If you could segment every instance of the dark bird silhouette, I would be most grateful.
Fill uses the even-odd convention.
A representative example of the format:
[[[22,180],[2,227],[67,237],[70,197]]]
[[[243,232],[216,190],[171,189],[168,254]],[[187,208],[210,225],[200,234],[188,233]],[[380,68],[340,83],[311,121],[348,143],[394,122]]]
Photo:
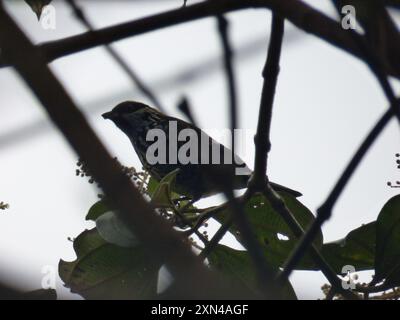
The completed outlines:
[[[251,174],[251,170],[247,166],[237,155],[232,156],[232,151],[213,139],[200,129],[193,125],[180,119],[168,116],[143,103],[127,101],[120,104],[110,111],[102,115],[104,119],[109,119],[128,136],[145,170],[149,172],[153,178],[159,181],[168,174],[177,169],[176,181],[172,188],[175,192],[195,200],[222,192],[217,186],[215,182],[211,182],[204,169],[208,166],[211,172],[223,171],[228,172],[235,172],[231,169],[238,169],[242,174],[235,174],[233,180],[233,189],[240,189],[245,188]],[[300,193],[284,186],[272,183],[275,190],[288,192],[297,197]],[[155,133],[165,137],[154,139],[155,134],[149,134],[151,129]],[[155,143],[164,148],[155,148]],[[161,161],[154,163],[154,157]],[[183,140],[180,135],[185,136]]]

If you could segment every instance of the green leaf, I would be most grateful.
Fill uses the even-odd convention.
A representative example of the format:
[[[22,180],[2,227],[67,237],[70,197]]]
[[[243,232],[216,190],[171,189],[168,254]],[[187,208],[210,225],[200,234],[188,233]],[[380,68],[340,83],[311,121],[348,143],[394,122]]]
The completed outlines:
[[[139,241],[133,233],[119,217],[113,211],[109,211],[97,218],[96,223],[96,227],[101,237],[108,242],[122,247],[134,247],[138,245]]]
[[[247,251],[239,251],[223,245],[218,245],[210,254],[208,258],[209,263],[212,270],[219,272],[221,276],[226,277],[227,283],[236,284],[236,289],[240,289],[241,286],[245,287],[248,291],[253,293],[255,297],[260,295],[257,278],[253,263]],[[293,300],[297,299],[295,292],[288,281],[282,293],[284,299]]]
[[[89,210],[89,211],[85,218],[87,220],[96,221],[97,219],[98,218],[105,213],[111,211],[113,211],[113,209],[109,202],[107,200],[103,199],[94,204]]]
[[[324,257],[337,274],[341,274],[343,266],[350,265],[354,266],[357,272],[358,271],[374,269],[375,251],[376,227],[376,222],[371,222],[349,232],[345,238],[332,242],[324,244],[321,251]]]
[[[152,202],[156,207],[173,207],[174,205],[172,200],[173,194],[171,191],[172,190],[171,185],[175,183],[176,175],[178,174],[179,170],[180,169],[177,169],[169,173],[162,179],[154,192],[151,196]]]
[[[379,215],[377,221],[376,255],[375,262],[375,270],[376,272],[374,281],[380,281],[385,279],[385,283],[390,286],[400,286],[400,195],[397,195],[389,200],[384,206]]]
[[[86,220],[96,221],[96,227],[101,237],[109,243],[124,247],[133,247],[137,245],[138,241],[136,237],[125,224],[116,214],[115,211],[110,204],[106,199],[102,199],[94,204],[90,209],[86,217]]]
[[[156,178],[150,177],[149,181],[147,185],[147,191],[150,196],[152,196],[158,187],[160,183],[160,182],[155,179]]]
[[[71,289],[71,292],[77,293],[88,299],[149,299],[156,295],[159,265],[150,259],[148,254],[146,254],[144,248],[140,246],[128,249],[112,245],[101,238],[96,229],[83,231],[75,240],[73,246],[77,256],[76,261],[68,262],[61,260],[59,263],[59,274],[65,285]]]
[[[38,20],[40,20],[41,14],[44,7],[51,3],[52,0],[25,0],[25,1],[31,8],[37,16]]]
[[[255,194],[248,202],[245,207],[245,211],[248,217],[254,231],[259,241],[263,246],[265,250],[266,256],[270,263],[276,267],[281,267],[294,248],[297,242],[296,238],[286,223],[281,217],[271,206],[264,196],[260,194]],[[308,209],[293,196],[285,192],[279,192],[286,204],[302,227],[305,229],[314,221],[314,217],[310,210]],[[303,270],[315,270],[316,268],[312,259],[306,254],[298,265],[298,269]],[[226,210],[216,215],[215,219],[221,223],[225,223],[229,216],[230,212]],[[233,225],[230,230],[240,243],[242,240],[237,226]],[[322,245],[323,239],[322,232],[319,232],[314,243],[319,249]]]

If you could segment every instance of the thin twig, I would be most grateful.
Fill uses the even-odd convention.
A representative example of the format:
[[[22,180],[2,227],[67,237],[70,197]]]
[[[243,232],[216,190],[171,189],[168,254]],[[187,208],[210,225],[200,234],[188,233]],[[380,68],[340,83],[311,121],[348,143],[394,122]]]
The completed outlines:
[[[376,77],[390,104],[390,108],[378,122],[357,151],[353,157],[324,203],[320,207],[317,211],[317,216],[310,228],[300,242],[287,262],[283,273],[288,276],[296,266],[305,250],[311,245],[315,237],[322,226],[331,216],[334,206],[342,193],[345,187],[368,150],[393,116],[397,117],[400,124],[400,100],[396,98],[395,94],[384,71],[384,66],[381,59],[370,45],[366,42],[364,38],[360,38],[356,32],[350,30],[353,41],[357,44],[364,56],[364,61],[369,67]]]
[[[235,198],[232,190],[225,190],[224,194],[227,198],[232,212],[232,220],[238,227],[242,240],[243,245],[244,245],[253,261],[258,277],[260,288],[267,298],[274,299],[280,298],[281,294],[279,285],[275,280],[275,272],[266,260],[263,250],[254,233],[251,225],[244,210],[244,202]],[[229,226],[223,226],[223,228],[227,228]]]
[[[222,239],[229,230],[232,225],[234,221],[233,216],[229,215],[227,219],[221,226],[217,231],[209,243],[204,249],[201,253],[200,256],[206,259],[211,252],[212,252]],[[229,208],[229,201],[215,208],[209,212],[206,212],[202,220],[208,219],[224,209]],[[243,205],[250,199],[251,195],[250,191],[246,191],[242,196],[236,198],[237,201]],[[199,220],[198,224],[201,222]]]
[[[301,29],[312,34],[349,53],[363,59],[364,55],[354,41],[348,31],[343,29],[337,22],[321,12],[301,1],[295,0],[221,0],[217,1],[213,0],[209,0],[182,8],[113,26],[100,29],[94,32],[95,37],[91,33],[87,33],[41,44],[39,47],[43,50],[47,63],[61,57],[130,37],[187,22],[233,11],[252,7],[263,8],[268,8],[288,20]],[[385,72],[394,76],[400,77],[400,71],[395,69],[389,64],[385,64]],[[8,64],[7,60],[0,56],[0,67]],[[400,54],[393,53],[394,56],[399,56]]]
[[[243,241],[243,243],[254,263],[260,283],[260,287],[266,296],[271,298],[280,296],[279,292],[276,292],[277,288],[274,278],[274,272],[265,259],[264,252],[253,231],[252,227],[244,210],[244,206],[250,196],[250,192],[246,193],[243,198],[246,201],[240,201],[234,196],[233,187],[233,178],[229,185],[224,186],[224,193],[228,201],[228,204],[232,212],[232,221],[238,225]],[[230,126],[231,138],[231,146],[234,166],[231,168],[235,169],[235,130],[237,127],[237,97],[233,67],[233,54],[231,45],[229,40],[228,27],[229,29],[228,20],[221,15],[217,16],[219,36],[221,40],[224,58],[224,66],[229,103]],[[228,221],[217,231],[217,237],[213,237],[215,245],[219,243],[218,238],[223,236],[227,231],[231,223]],[[212,244],[206,247],[206,253],[211,251]],[[232,172],[233,176],[237,173]]]
[[[106,50],[110,55],[127,75],[133,83],[134,85],[138,87],[141,92],[150,100],[154,107],[158,108],[160,111],[164,112],[165,110],[162,106],[159,100],[156,96],[132,68],[127,64],[119,53],[112,47],[108,44],[105,44],[104,46]],[[87,18],[84,13],[83,9],[78,6],[74,0],[65,0],[69,4],[78,20],[89,30],[94,37],[96,34],[94,31],[94,27]]]
[[[389,102],[389,106],[393,113],[397,118],[400,125],[400,101],[396,97],[395,93],[388,79],[387,75],[384,71],[384,64],[380,56],[376,53],[376,49],[372,47],[366,42],[365,38],[360,38],[355,31],[351,30],[350,33],[355,43],[359,46],[360,50],[364,55],[364,61],[368,66],[372,72],[375,76],[381,87],[386,97]]]
[[[253,232],[250,224],[245,214],[243,206],[251,194],[247,191],[242,197],[236,198],[234,197],[231,172],[221,170],[218,174],[211,167],[203,166],[201,169],[207,179],[212,183],[219,187],[227,199],[227,205],[233,214],[228,220],[217,232],[205,248],[205,253],[201,255],[204,259],[216,246],[229,229],[230,225],[229,220],[237,224],[239,230],[243,238],[243,245],[248,251],[249,255],[252,259],[259,279],[260,289],[267,298],[276,298],[280,296],[280,292],[277,288],[274,275],[274,271],[270,268],[265,259],[263,251],[256,238]],[[186,101],[185,108],[182,109],[192,121],[192,124],[197,127],[198,126],[190,111],[190,107]]]
[[[190,230],[184,232],[187,232],[188,234],[192,234],[194,229],[195,230],[198,230],[207,220],[214,217],[223,210],[227,209],[228,203],[223,203],[222,205],[218,206],[208,209],[201,214],[196,221],[195,225],[193,226],[193,230]]]
[[[268,185],[264,190],[264,194],[274,210],[281,216],[292,231],[296,238],[299,239],[303,236],[305,232],[292,213],[286,205],[283,199]],[[340,293],[346,297],[350,299],[356,299],[357,297],[350,291],[343,289],[341,280],[337,276],[335,272],[326,261],[315,246],[312,243],[310,246],[310,252],[311,256],[321,271],[325,276],[331,284],[335,291]],[[287,269],[285,265],[283,270],[278,276],[278,280],[281,284],[288,280]],[[307,251],[303,250],[301,256],[302,258]]]
[[[233,223],[233,218],[231,215],[221,226],[217,231],[208,244],[202,251],[199,256],[203,259],[206,259],[210,254],[218,245],[219,243],[229,230]]]
[[[288,277],[295,268],[309,245],[310,245],[319,231],[323,221],[327,220],[331,215],[333,207],[350,179],[355,170],[364,157],[367,152],[391,119],[393,115],[391,109],[390,109],[384,113],[384,114],[369,133],[358,149],[337,182],[332,191],[322,206],[318,209],[316,218],[311,226],[298,244],[285,265],[284,274]]]
[[[189,201],[186,205],[183,206],[183,208],[177,208],[174,203],[172,209],[174,213],[186,226],[190,228],[190,231],[195,234],[201,240],[205,246],[207,245],[209,241],[208,240],[205,236],[198,231],[198,228],[195,229],[191,221],[190,221],[185,217],[184,213],[187,208],[193,204],[193,201]],[[184,234],[187,234],[186,230]]]
[[[400,298],[400,288],[392,288],[394,289],[390,292],[385,292],[378,296],[373,296],[369,298],[372,300],[399,300]]]
[[[229,24],[227,19],[221,15],[217,16],[219,34],[223,50],[224,56],[223,63],[224,61],[224,68],[226,77],[226,81],[228,89],[229,107],[230,122],[231,140],[231,146],[233,158],[233,162],[235,163],[235,130],[238,124],[237,117],[237,93],[236,89],[234,72],[233,67],[233,52],[230,44],[228,32]]]

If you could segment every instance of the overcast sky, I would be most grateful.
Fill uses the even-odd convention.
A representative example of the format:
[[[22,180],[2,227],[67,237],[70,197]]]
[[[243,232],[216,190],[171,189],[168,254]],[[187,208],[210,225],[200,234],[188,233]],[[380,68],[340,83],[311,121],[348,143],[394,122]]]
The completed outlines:
[[[74,237],[92,225],[83,220],[88,209],[96,199],[97,191],[83,179],[75,177],[76,157],[58,131],[52,127],[35,97],[11,68],[0,69],[0,200],[10,204],[10,209],[0,213],[0,247],[1,257],[0,276],[29,290],[40,288],[43,266],[57,266],[59,259],[73,260],[75,255],[68,237]],[[356,148],[388,106],[379,86],[363,63],[311,35],[306,34],[287,23],[272,128],[272,146],[269,173],[272,180],[299,190],[305,195],[300,200],[313,211],[322,203]],[[115,47],[158,95],[171,116],[182,117],[175,105],[184,94],[190,99],[198,124],[209,133],[228,128],[226,88],[220,62],[221,50],[214,19],[205,19],[118,42]],[[125,164],[141,168],[128,139],[110,122],[104,121],[99,115],[126,99],[148,102],[132,85],[129,80],[103,49],[97,48],[57,60],[50,65],[111,152]],[[335,208],[333,217],[323,228],[325,241],[340,239],[353,229],[376,218],[382,205],[397,192],[385,186],[387,181],[399,179],[394,156],[399,150],[399,126],[393,120],[357,170]],[[262,83],[261,72],[265,59],[270,22],[270,11],[258,9],[236,12],[228,15],[231,25],[231,35],[237,55],[235,65],[239,91],[240,127],[251,133],[255,130]],[[99,28],[181,6],[181,0],[149,1],[93,1],[80,1],[91,21]],[[55,30],[44,30],[31,10],[21,1],[7,1],[8,10],[35,43],[82,33],[83,29],[62,2],[56,0],[57,25]],[[305,299],[322,297],[320,286],[327,282],[321,274],[314,272],[296,272],[291,279],[299,297]],[[252,167],[254,154],[252,134],[247,134],[246,149],[240,156]],[[329,14],[333,12],[330,1],[313,0],[308,2]],[[71,297],[58,278],[57,289],[62,297]],[[203,201],[204,206],[219,201],[219,197]],[[399,92],[400,84],[393,80],[393,84]],[[193,68],[200,68],[201,72],[188,72]],[[228,243],[234,245],[233,239],[224,239]]]

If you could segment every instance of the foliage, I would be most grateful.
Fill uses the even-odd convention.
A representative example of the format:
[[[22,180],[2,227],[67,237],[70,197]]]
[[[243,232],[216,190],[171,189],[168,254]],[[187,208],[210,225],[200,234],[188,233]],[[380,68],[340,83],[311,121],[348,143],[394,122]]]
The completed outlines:
[[[59,264],[59,275],[70,289],[88,299],[135,299],[158,298],[157,287],[161,265],[160,261],[155,261],[121,219],[116,207],[101,194],[101,199],[92,206],[86,216],[87,220],[95,221],[96,225],[93,229],[84,231],[75,239],[73,244],[77,257],[75,261],[69,262],[61,260]],[[384,292],[380,297],[384,299],[398,299],[400,282],[400,194],[386,201],[376,220],[351,231],[342,239],[324,244],[322,231],[318,230],[313,242],[314,247],[321,252],[324,258],[335,272],[340,275],[344,265],[352,265],[357,270],[375,270],[375,275],[372,282],[367,285],[361,285],[354,291],[359,292],[376,289],[393,289],[390,293]],[[222,224],[227,224],[232,213],[226,204],[216,208],[198,209],[180,195],[171,191],[177,172],[172,172],[159,182],[149,177],[148,173],[142,172],[123,167],[125,173],[134,180],[139,189],[157,209],[158,214],[189,236],[203,227],[205,220],[213,218]],[[272,205],[263,195],[255,194],[246,202],[244,211],[270,265],[278,271],[295,248],[298,241],[293,232]],[[259,289],[252,261],[247,251],[241,251],[218,244],[208,257],[208,266],[236,286],[257,294]],[[301,226],[305,231],[314,223],[315,217],[300,201],[288,193],[280,192],[280,196]],[[360,1],[353,1],[361,11],[361,22],[366,30],[366,38],[380,31],[383,39],[387,30],[377,28],[372,21],[382,19],[379,9],[383,8],[382,4],[367,5],[359,5]],[[39,20],[43,9],[52,0],[25,0]],[[297,268],[301,270],[319,270],[311,258],[309,252],[305,252]],[[56,298],[54,290],[38,290],[25,295],[27,297],[51,299]],[[87,168],[80,162],[76,175],[88,177],[91,184],[96,182]],[[283,297],[287,299],[297,299],[294,291],[289,282],[284,284]],[[242,245],[244,243],[237,225],[233,224],[228,229]],[[203,247],[193,241],[193,246],[200,250],[209,243],[200,237]],[[396,188],[400,187],[400,182],[388,182],[389,186]],[[0,210],[8,208],[7,204],[0,202]],[[327,288],[327,297],[333,298],[335,294],[331,295],[330,288]],[[207,212],[207,219],[202,219]]]
[[[74,249],[78,258],[71,262],[60,261],[59,270],[60,276],[70,290],[90,299],[144,299],[157,297],[157,284],[161,265],[153,260],[146,253],[134,235],[119,219],[113,205],[104,197],[89,209],[85,219],[96,221],[96,227],[90,230],[86,230],[74,240]],[[343,239],[324,244],[321,230],[314,243],[337,274],[341,275],[343,265],[353,265],[357,271],[376,269],[375,282],[383,282],[393,288],[399,285],[400,254],[399,250],[400,220],[400,196],[395,196],[384,205],[376,221],[367,224],[353,230]],[[281,267],[297,242],[293,233],[263,195],[256,194],[246,204],[245,211],[269,262],[277,270]],[[195,225],[206,214],[215,211],[210,217],[223,224],[227,222],[231,211],[225,206],[200,209],[193,206],[184,206],[185,200],[178,201],[181,196],[171,191],[177,172],[172,172],[159,182],[142,172],[124,170],[135,173],[129,176],[136,181],[141,177],[148,176],[140,181],[143,187],[142,192],[149,196],[149,201],[158,208],[158,213],[181,230],[188,230],[189,225],[183,225],[176,213],[183,208],[182,215]],[[209,267],[238,287],[242,287],[254,294],[259,294],[256,277],[252,261],[247,251],[236,250],[219,244],[208,256]],[[281,192],[282,198],[305,230],[314,220],[313,214],[298,199],[287,193]],[[298,266],[298,270],[319,270],[307,253]],[[288,282],[284,287],[283,295],[287,299],[297,299],[293,289]],[[243,242],[237,227],[234,223],[229,230],[239,242]],[[195,241],[193,245],[201,250],[204,246],[199,246]]]

